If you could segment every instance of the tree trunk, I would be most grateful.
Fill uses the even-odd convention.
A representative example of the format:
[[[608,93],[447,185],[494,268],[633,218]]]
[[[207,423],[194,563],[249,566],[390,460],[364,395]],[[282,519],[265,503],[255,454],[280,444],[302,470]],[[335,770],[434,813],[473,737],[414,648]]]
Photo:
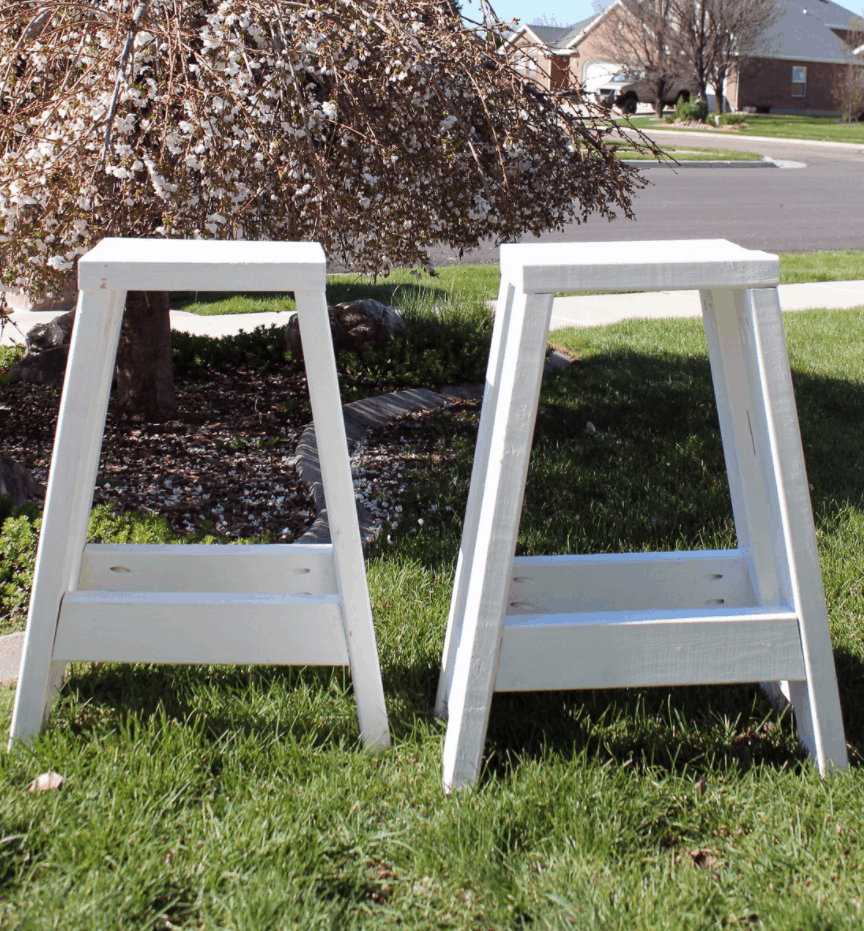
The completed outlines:
[[[714,86],[715,98],[715,104],[716,112],[720,114],[724,113],[725,105],[724,107],[723,81],[721,81],[716,85]]]
[[[655,111],[655,115],[657,119],[661,119],[663,115],[664,107],[664,101],[661,95],[655,99],[654,107]]]
[[[122,420],[153,423],[173,419],[177,410],[173,376],[168,292],[152,292],[130,291],[127,295],[117,356],[116,370],[117,386],[116,392],[117,412]]]

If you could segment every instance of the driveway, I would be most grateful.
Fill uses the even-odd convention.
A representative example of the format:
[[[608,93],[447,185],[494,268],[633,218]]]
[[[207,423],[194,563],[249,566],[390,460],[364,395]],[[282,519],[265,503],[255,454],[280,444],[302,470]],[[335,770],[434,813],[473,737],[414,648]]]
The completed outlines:
[[[746,247],[773,252],[804,252],[841,249],[864,249],[864,146],[849,148],[800,143],[781,140],[767,142],[726,134],[656,132],[656,143],[752,151],[782,162],[797,163],[806,167],[766,168],[689,167],[677,171],[663,166],[643,170],[650,184],[634,198],[635,221],[590,218],[584,225],[570,224],[563,231],[547,233],[538,238],[526,237],[525,242],[600,241],[626,242],[630,240],[724,238]],[[460,259],[457,253],[444,247],[432,251],[434,260],[439,265],[450,263],[497,263],[497,246],[490,241]]]

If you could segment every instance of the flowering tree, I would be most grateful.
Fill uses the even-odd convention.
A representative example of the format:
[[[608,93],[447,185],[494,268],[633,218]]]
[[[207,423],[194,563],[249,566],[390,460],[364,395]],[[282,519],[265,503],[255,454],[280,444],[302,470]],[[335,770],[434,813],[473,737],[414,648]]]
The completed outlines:
[[[62,288],[80,256],[104,236],[318,240],[331,259],[374,275],[398,265],[429,265],[428,249],[438,243],[469,250],[484,239],[507,240],[620,210],[628,217],[639,176],[603,144],[603,134],[618,130],[602,113],[569,106],[577,92],[550,93],[525,80],[494,47],[498,24],[488,7],[481,23],[469,24],[438,0],[41,0],[5,0],[0,7],[0,280],[6,288],[47,294]],[[127,400],[127,413],[154,418],[171,414],[173,389],[156,402],[154,385]],[[129,294],[126,315],[144,313],[167,329],[167,298]],[[120,377],[121,399],[141,376],[131,352],[130,377]]]

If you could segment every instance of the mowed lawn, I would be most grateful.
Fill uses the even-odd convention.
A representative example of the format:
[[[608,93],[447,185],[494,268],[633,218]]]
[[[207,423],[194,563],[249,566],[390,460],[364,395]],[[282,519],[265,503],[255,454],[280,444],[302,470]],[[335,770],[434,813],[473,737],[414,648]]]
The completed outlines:
[[[746,122],[733,129],[723,130],[722,134],[733,136],[757,136],[777,138],[786,138],[817,141],[844,142],[853,144],[864,143],[864,123],[846,123],[835,117],[808,116],[771,114],[747,114]],[[671,129],[677,131],[699,132],[704,130],[676,127],[650,116],[630,118],[631,124],[641,129]],[[722,133],[711,129],[705,129],[716,137]]]
[[[439,414],[427,424],[436,445],[405,478],[402,520],[366,555],[394,746],[375,755],[360,748],[349,674],[339,669],[75,666],[43,737],[0,759],[0,928],[381,928],[824,929],[861,927],[864,884],[864,572],[864,363],[861,310],[791,314],[786,321],[851,760],[851,769],[824,782],[799,749],[790,716],[775,713],[755,686],[518,694],[494,698],[481,781],[476,789],[445,798],[440,785],[444,728],[432,711],[476,426],[476,413]],[[544,382],[519,541],[519,553],[605,552],[731,547],[735,540],[704,341],[698,321],[626,322],[609,328],[557,331],[553,337],[580,361]],[[28,794],[29,780],[50,769],[65,776],[60,793]],[[0,726],[7,728],[14,691],[0,690]]]

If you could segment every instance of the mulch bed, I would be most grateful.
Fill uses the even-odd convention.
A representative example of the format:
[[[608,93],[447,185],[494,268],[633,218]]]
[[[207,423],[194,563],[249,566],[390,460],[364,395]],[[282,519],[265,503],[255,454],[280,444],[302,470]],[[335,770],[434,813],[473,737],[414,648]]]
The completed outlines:
[[[138,512],[164,517],[178,538],[194,539],[207,534],[226,540],[265,536],[273,542],[291,543],[303,534],[316,518],[314,504],[294,465],[294,451],[304,428],[311,420],[305,374],[290,370],[263,373],[241,369],[230,374],[212,373],[205,379],[175,379],[178,413],[175,420],[158,425],[136,425],[116,421],[110,405],[93,505],[111,504],[115,513]],[[403,508],[397,501],[405,491],[405,477],[428,453],[431,442],[422,429],[426,415],[419,414],[371,433],[351,454],[356,495],[370,514],[374,533],[397,526]],[[26,465],[38,482],[46,484],[60,400],[59,390],[24,384],[0,386],[0,444],[5,455]]]
[[[117,422],[110,405],[103,443],[94,504],[112,503],[116,512],[134,511],[161,515],[178,537],[205,532],[228,538],[259,536],[269,531],[274,541],[290,542],[305,531],[315,517],[313,502],[294,469],[294,450],[303,427],[310,421],[305,374],[265,373],[241,370],[231,374],[214,373],[206,380],[176,379],[177,419],[160,424],[140,425]],[[0,397],[4,454],[28,466],[37,480],[46,483],[61,392],[32,385],[4,385]]]

